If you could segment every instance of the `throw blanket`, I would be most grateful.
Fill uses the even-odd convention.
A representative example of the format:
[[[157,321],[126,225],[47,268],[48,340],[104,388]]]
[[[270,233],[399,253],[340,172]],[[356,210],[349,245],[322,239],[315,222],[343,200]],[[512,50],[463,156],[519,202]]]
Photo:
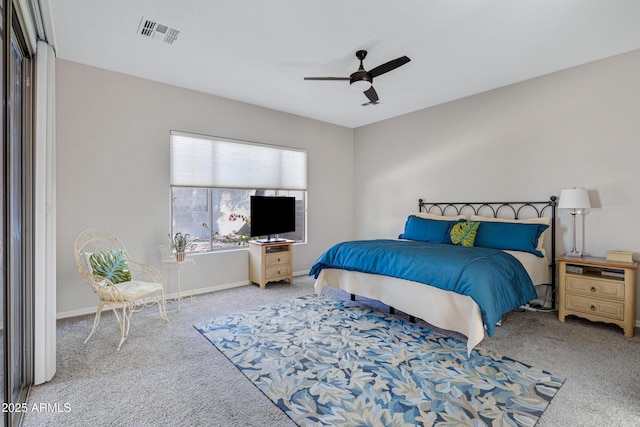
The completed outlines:
[[[537,297],[533,284],[527,272],[517,259],[501,250],[477,247],[471,247],[403,240],[363,240],[339,243],[322,254],[311,269],[309,274],[317,278],[321,270],[326,268],[341,269],[389,276],[422,283],[471,297],[480,308],[488,335],[492,336],[496,324],[504,314]]]

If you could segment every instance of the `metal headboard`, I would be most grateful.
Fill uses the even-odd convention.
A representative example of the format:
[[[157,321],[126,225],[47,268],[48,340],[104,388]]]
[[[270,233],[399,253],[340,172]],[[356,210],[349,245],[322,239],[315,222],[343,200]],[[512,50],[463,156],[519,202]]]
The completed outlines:
[[[528,215],[524,218],[543,217],[549,217],[551,220],[551,253],[550,262],[552,294],[552,307],[555,308],[556,277],[555,257],[556,253],[556,212],[557,196],[550,196],[549,200],[536,202],[429,202],[419,199],[419,211],[448,216],[472,214],[476,215],[489,216],[496,218],[523,219],[523,215]]]

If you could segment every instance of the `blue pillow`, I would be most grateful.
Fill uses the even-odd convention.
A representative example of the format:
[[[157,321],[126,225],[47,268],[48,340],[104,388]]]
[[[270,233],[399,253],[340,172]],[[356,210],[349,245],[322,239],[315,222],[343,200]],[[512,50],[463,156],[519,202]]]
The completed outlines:
[[[450,233],[451,229],[456,223],[466,221],[463,219],[451,221],[445,220],[437,220],[422,218],[412,215],[407,218],[404,231],[398,238],[403,239],[413,240],[437,243],[444,243],[451,244]]]
[[[541,258],[545,255],[537,249],[539,237],[549,226],[545,224],[532,224],[497,222],[481,222],[476,235],[474,245],[483,247],[499,249],[520,251],[532,253]]]

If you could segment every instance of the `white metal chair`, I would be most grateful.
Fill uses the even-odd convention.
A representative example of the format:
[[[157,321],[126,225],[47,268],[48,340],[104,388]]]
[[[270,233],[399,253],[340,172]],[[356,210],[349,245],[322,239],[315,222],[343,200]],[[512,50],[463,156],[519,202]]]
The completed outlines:
[[[93,334],[99,324],[102,309],[106,304],[112,309],[119,324],[121,335],[117,350],[119,350],[128,335],[133,312],[138,311],[145,307],[157,304],[162,320],[169,321],[166,315],[164,291],[162,283],[162,276],[158,270],[151,265],[138,262],[130,257],[121,241],[114,235],[106,230],[96,229],[89,229],[80,233],[75,240],[74,253],[76,264],[82,278],[90,285],[92,290],[100,298],[91,332],[84,342],[86,343]],[[102,256],[108,257],[115,253],[121,256],[118,267],[103,269],[98,263]],[[118,311],[120,307],[122,311],[121,316]],[[116,274],[110,275],[116,270]]]
[[[162,255],[162,266],[170,269],[174,268],[176,269],[178,289],[176,301],[178,305],[178,310],[180,307],[180,302],[182,301],[181,292],[181,269],[187,267],[196,267],[195,259],[188,254],[185,257],[182,261],[178,261],[175,253],[170,245],[160,245],[159,249]],[[193,300],[193,293],[190,298]]]

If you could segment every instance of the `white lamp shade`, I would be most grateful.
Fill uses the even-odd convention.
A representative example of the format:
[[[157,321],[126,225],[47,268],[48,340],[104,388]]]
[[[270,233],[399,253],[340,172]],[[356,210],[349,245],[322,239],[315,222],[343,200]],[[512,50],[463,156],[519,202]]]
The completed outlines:
[[[591,207],[587,190],[583,188],[573,188],[571,189],[566,189],[562,190],[560,194],[560,198],[558,206],[559,209],[587,209]]]

